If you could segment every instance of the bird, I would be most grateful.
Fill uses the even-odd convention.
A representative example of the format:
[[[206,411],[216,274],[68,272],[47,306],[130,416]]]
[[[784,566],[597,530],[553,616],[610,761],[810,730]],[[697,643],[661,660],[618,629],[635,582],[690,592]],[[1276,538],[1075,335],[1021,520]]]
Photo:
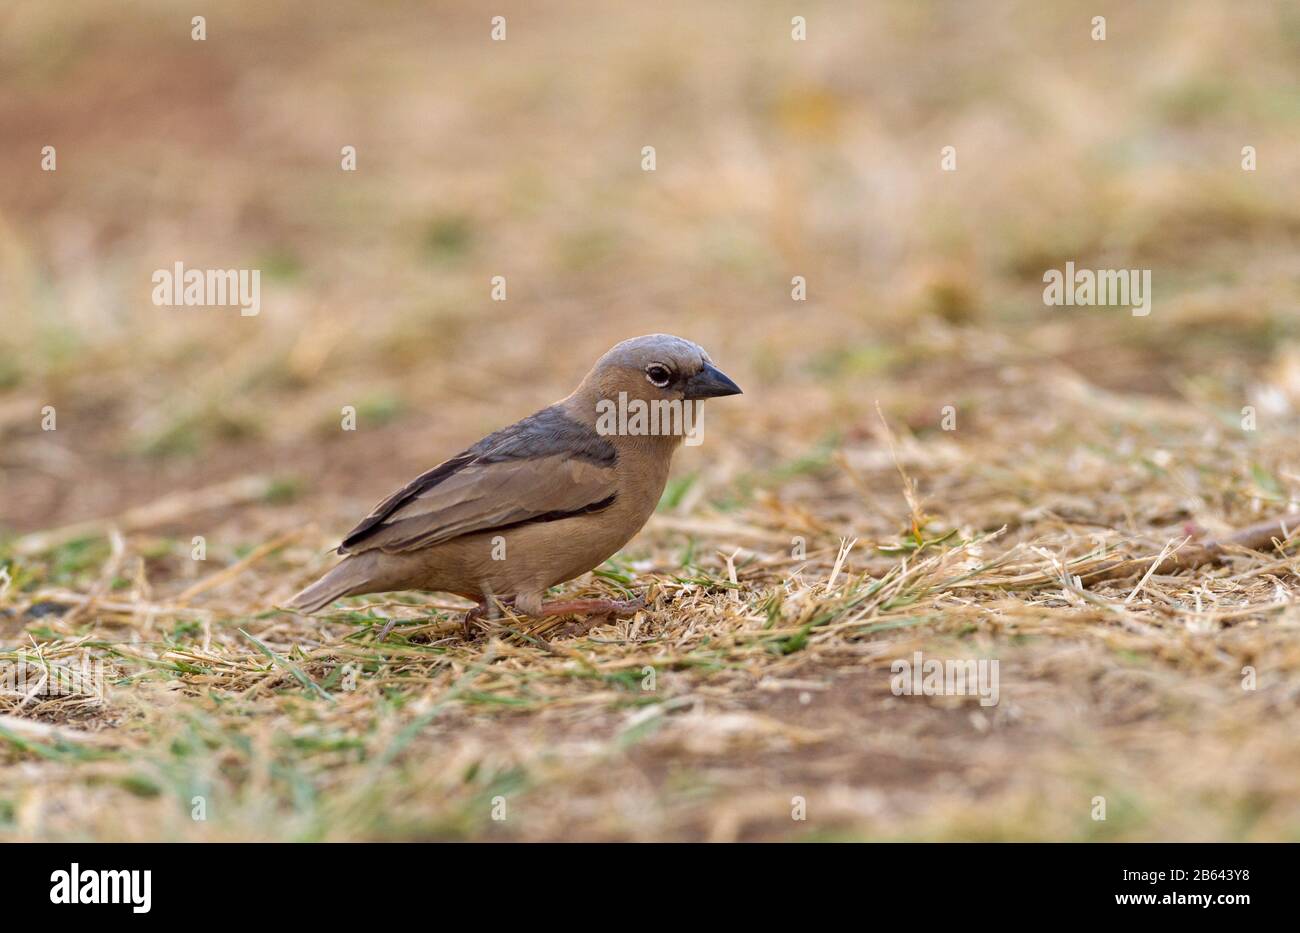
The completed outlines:
[[[632,615],[645,604],[643,598],[544,601],[547,590],[597,567],[627,544],[651,517],[665,488],[673,455],[684,442],[699,443],[704,399],[742,394],[738,385],[718,368],[700,345],[677,336],[654,334],[622,341],[603,354],[570,395],[487,437],[422,474],[385,498],[343,538],[336,551],[344,559],[290,600],[287,609],[312,615],[342,597],[406,590],[452,593],[475,602],[462,621],[466,637],[472,637],[478,620],[499,618],[502,607],[529,618],[572,615],[594,618]]]

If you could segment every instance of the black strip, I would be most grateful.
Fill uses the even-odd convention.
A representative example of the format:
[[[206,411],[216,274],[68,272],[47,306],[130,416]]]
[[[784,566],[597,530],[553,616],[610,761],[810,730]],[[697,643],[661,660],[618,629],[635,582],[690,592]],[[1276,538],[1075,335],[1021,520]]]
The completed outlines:
[[[499,532],[530,524],[550,522],[570,518],[601,511],[611,506],[617,498],[617,494],[612,494],[603,499],[578,509],[562,511],[553,511],[504,525],[474,531],[473,534]]]

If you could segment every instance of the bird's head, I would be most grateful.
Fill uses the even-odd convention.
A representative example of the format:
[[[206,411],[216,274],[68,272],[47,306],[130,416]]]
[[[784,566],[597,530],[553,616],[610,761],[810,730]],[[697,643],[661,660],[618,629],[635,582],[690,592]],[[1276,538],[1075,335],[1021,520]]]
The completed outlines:
[[[671,448],[683,440],[690,446],[700,443],[702,423],[700,405],[704,399],[739,394],[741,389],[714,365],[701,346],[679,337],[659,334],[630,339],[616,345],[602,356],[569,401],[577,416],[593,424],[602,435],[616,435],[628,438],[657,437]]]
[[[708,398],[740,394],[742,390],[714,365],[708,354],[698,344],[672,335],[656,334],[626,340],[613,347],[599,359],[584,383],[596,389],[599,397],[615,399],[623,392],[627,398],[646,401],[677,400],[699,401]]]

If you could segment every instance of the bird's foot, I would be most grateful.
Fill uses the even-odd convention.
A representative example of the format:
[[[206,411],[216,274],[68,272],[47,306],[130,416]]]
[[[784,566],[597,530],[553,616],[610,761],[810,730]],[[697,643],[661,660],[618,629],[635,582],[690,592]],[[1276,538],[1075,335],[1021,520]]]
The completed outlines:
[[[633,599],[625,600],[597,599],[558,601],[542,604],[540,616],[579,615],[585,617],[561,629],[561,634],[573,637],[585,635],[591,628],[612,618],[620,618],[629,617],[645,607],[646,601],[644,596],[639,596]]]
[[[625,600],[597,599],[556,601],[542,603],[539,617],[567,615],[622,617],[631,616],[646,606],[645,596],[639,596],[633,599]]]
[[[472,641],[476,636],[478,632],[476,622],[487,615],[487,604],[484,602],[467,611],[462,621],[462,627],[463,637],[465,641]]]
[[[565,634],[581,635],[595,625],[608,619],[630,617],[646,606],[645,596],[639,596],[633,599],[623,600],[602,599],[566,600],[541,603],[538,612],[530,614],[535,618],[541,618],[572,615],[583,616],[582,620],[566,628]],[[484,601],[467,612],[462,623],[465,641],[471,641],[482,632],[478,623],[482,620],[496,618],[499,614],[498,607],[490,601]],[[499,600],[502,605],[514,608],[515,599]]]
[[[472,641],[483,630],[476,624],[481,620],[495,620],[500,618],[500,606],[514,606],[514,597],[503,599],[484,599],[475,607],[467,611],[462,623],[463,633],[465,641]]]

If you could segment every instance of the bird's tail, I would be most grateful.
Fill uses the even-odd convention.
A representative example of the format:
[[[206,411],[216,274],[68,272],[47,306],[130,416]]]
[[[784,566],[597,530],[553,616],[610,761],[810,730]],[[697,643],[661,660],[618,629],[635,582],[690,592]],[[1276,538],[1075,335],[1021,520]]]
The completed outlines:
[[[286,606],[290,609],[307,614],[313,613],[325,607],[335,600],[347,596],[372,592],[371,581],[373,559],[373,555],[367,553],[347,557],[318,580],[294,596]]]

